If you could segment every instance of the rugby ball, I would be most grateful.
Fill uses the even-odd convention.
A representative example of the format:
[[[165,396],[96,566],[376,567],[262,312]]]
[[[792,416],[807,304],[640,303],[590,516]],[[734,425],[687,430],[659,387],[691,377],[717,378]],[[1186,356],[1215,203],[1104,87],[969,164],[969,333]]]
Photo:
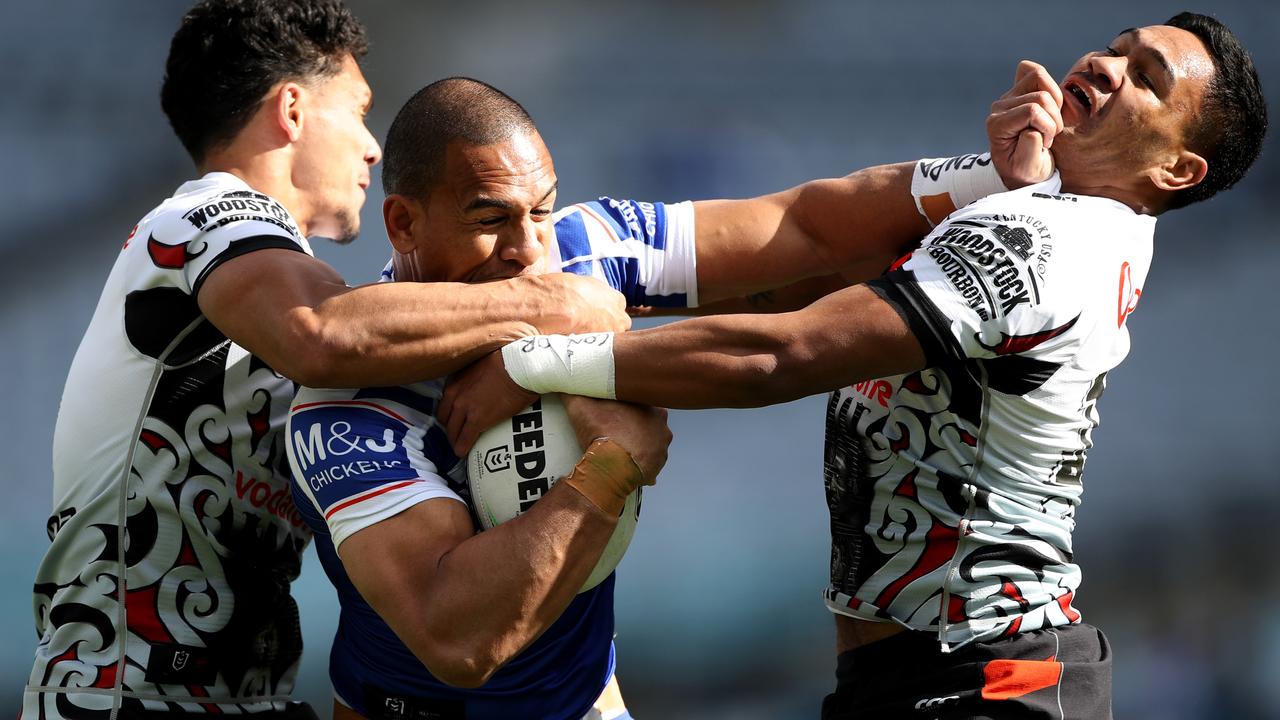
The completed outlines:
[[[473,505],[483,530],[487,530],[525,512],[559,480],[570,472],[584,453],[562,403],[557,395],[546,395],[508,420],[482,432],[467,457],[468,483]],[[591,589],[607,578],[623,557],[635,532],[641,504],[641,490],[637,489],[628,497],[614,533],[588,579],[579,592]]]

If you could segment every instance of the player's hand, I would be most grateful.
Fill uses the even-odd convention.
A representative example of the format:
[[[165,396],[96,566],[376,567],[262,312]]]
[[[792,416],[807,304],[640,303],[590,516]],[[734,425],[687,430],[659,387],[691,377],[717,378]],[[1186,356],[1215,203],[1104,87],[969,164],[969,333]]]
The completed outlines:
[[[623,402],[566,395],[561,395],[562,401],[576,432],[580,444],[585,448],[597,437],[607,436],[627,450],[640,468],[643,476],[643,484],[653,485],[658,474],[665,464],[672,435],[667,425],[667,414],[665,409]]]
[[[501,351],[494,351],[449,378],[436,415],[444,425],[455,452],[460,456],[465,456],[481,433],[501,421],[510,417],[531,404],[538,396],[517,385],[506,372]]]
[[[543,291],[540,297],[540,309],[533,321],[540,334],[569,334],[612,331],[621,332],[630,329],[631,320],[626,310],[626,301],[623,295],[606,284],[594,278],[567,273],[552,273],[538,276],[535,280]]]
[[[993,162],[1006,187],[1014,189],[1046,180],[1054,171],[1054,161],[1050,151],[1055,137],[1063,128],[1061,113],[1063,98],[1061,89],[1043,66],[1024,59],[1018,65],[1013,86],[992,105],[986,124]]]

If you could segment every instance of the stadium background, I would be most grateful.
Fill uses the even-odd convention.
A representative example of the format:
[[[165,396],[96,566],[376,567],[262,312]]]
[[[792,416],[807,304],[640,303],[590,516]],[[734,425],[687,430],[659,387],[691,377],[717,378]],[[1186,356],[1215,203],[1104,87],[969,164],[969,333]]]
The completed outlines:
[[[364,67],[378,99],[369,124],[380,139],[401,103],[422,84],[455,73],[486,79],[528,105],[553,152],[565,203],[605,194],[649,200],[747,196],[877,163],[982,149],[988,104],[1009,85],[1017,59],[1036,58],[1058,77],[1084,50],[1101,48],[1119,29],[1161,21],[1181,8],[1156,2],[1080,2],[1051,9],[1019,2],[882,4],[831,0],[604,4],[559,2],[353,3],[374,44]],[[1135,350],[1111,378],[1086,476],[1088,490],[1075,539],[1086,577],[1077,604],[1114,642],[1117,718],[1280,718],[1280,582],[1273,531],[1280,522],[1280,450],[1272,421],[1280,396],[1273,379],[1280,338],[1275,281],[1280,255],[1271,220],[1280,172],[1273,142],[1250,177],[1234,193],[1161,221],[1153,270],[1131,327]],[[0,158],[0,294],[1,451],[0,558],[0,715],[14,716],[34,645],[29,588],[47,536],[50,440],[62,381],[114,254],[135,220],[192,173],[159,109],[157,95],[167,43],[187,3],[66,1],[8,4],[0,31]],[[661,484],[647,495],[641,528],[621,571],[617,606],[620,678],[639,718],[813,718],[834,670],[831,622],[819,599],[826,566],[826,517],[820,482],[821,397],[767,410],[674,413],[676,444]],[[298,692],[328,713],[325,661],[337,605],[311,553],[297,586],[308,646]],[[1278,118],[1280,9],[1268,2],[1220,0],[1211,7],[1252,49]],[[316,247],[352,284],[372,280],[388,255],[378,213],[383,193],[375,179],[363,217],[366,236],[350,248]]]

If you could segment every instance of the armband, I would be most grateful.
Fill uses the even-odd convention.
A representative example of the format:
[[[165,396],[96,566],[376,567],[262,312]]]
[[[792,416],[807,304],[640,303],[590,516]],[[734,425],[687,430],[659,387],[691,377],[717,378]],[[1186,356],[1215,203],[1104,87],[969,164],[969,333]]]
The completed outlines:
[[[928,158],[918,161],[912,179],[911,192],[919,212],[933,227],[954,211],[986,196],[1007,191],[988,153],[978,155],[971,154],[948,158]]]
[[[565,335],[536,335],[513,341],[501,349],[506,372],[516,384],[531,392],[541,395],[556,392],[615,400],[615,364],[613,354],[613,332]]]

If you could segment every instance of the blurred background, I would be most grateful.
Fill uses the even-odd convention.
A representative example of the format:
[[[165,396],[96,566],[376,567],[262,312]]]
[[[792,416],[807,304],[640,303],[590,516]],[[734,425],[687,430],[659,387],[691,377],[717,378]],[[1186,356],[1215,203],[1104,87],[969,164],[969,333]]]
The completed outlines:
[[[647,200],[750,196],[873,164],[985,149],[982,121],[1021,58],[1036,59],[1059,77],[1082,52],[1103,47],[1123,28],[1160,22],[1184,7],[1142,0],[1033,6],[1023,2],[879,3],[827,0],[607,3],[534,2],[399,3],[350,0],[374,44],[363,67],[378,99],[368,124],[380,139],[403,100],[429,81],[460,73],[492,82],[529,107],[555,157],[564,204],[605,194]],[[1273,535],[1280,522],[1280,448],[1273,419],[1280,402],[1273,369],[1280,350],[1279,246],[1271,217],[1280,185],[1275,138],[1250,176],[1234,192],[1160,220],[1154,264],[1138,312],[1130,321],[1134,352],[1110,377],[1076,533],[1077,558],[1086,571],[1076,607],[1110,635],[1115,651],[1115,712],[1120,719],[1280,718],[1280,570]],[[46,541],[52,431],[66,371],[116,252],[136,220],[195,172],[159,110],[158,92],[167,45],[187,2],[60,0],[7,5],[0,31],[0,158],[0,378],[4,500],[0,512],[0,716],[15,716],[35,641],[29,588]],[[822,397],[764,410],[672,413],[676,443],[662,482],[646,496],[643,520],[617,583],[619,674],[632,712],[639,718],[813,718],[834,680],[833,624],[819,597],[827,569],[827,519],[821,484]],[[338,606],[312,552],[296,586],[307,643],[298,694],[328,713],[327,654]],[[1280,6],[1255,0],[1215,0],[1210,10],[1234,29],[1252,51],[1280,118]],[[388,254],[379,213],[382,197],[376,174],[363,217],[365,236],[351,247],[316,246],[352,285],[374,280]]]

